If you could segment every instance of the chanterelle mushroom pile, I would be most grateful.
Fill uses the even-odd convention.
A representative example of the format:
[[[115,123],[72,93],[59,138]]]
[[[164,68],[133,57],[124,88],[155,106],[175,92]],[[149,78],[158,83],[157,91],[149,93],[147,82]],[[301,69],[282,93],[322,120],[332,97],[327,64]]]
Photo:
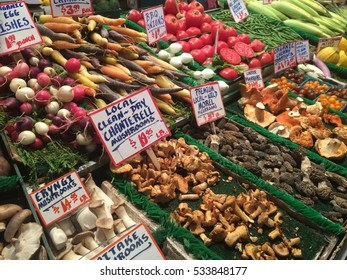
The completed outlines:
[[[118,167],[111,167],[112,171],[119,174],[125,174],[136,187],[138,191],[146,194],[150,200],[159,203],[165,203],[173,199],[178,195],[179,201],[199,199],[207,188],[215,185],[219,178],[219,172],[215,170],[212,161],[207,153],[200,152],[196,146],[187,144],[183,138],[161,141],[152,147],[155,154],[158,159],[161,170],[156,170],[150,159],[146,156],[138,156],[125,165]]]
[[[177,209],[172,212],[171,217],[193,233],[201,238],[206,246],[216,243],[224,242],[228,246],[236,249],[242,252],[242,258],[255,260],[266,259],[266,260],[291,257],[296,259],[301,257],[301,249],[296,248],[300,241],[300,237],[288,238],[281,232],[282,218],[282,212],[278,211],[277,206],[272,202],[268,200],[265,192],[258,189],[254,191],[250,190],[246,193],[240,193],[238,196],[222,194],[216,194],[208,188],[203,195],[199,210],[192,210],[187,203],[183,202],[178,205]],[[258,242],[258,236],[251,236],[249,228],[253,226],[257,228],[260,235],[265,227],[271,230],[265,243]]]

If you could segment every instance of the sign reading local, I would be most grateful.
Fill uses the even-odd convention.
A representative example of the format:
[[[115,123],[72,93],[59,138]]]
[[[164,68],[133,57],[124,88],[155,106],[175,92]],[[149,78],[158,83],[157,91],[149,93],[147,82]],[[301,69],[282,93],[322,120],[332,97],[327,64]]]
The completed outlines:
[[[244,71],[244,77],[246,85],[251,88],[256,88],[260,89],[264,88],[264,84],[262,76],[261,68],[256,68],[254,69],[249,69],[251,70]]]
[[[65,175],[30,193],[30,198],[41,219],[46,227],[53,224],[90,201],[91,199],[77,172],[75,170]]]
[[[338,37],[322,38],[319,39],[316,51],[317,54],[321,49],[328,47],[338,47],[338,46],[340,42],[342,37],[340,36],[336,36]]]
[[[274,72],[275,74],[280,72],[288,68],[295,67],[296,65],[296,43],[294,42],[289,42],[291,43],[284,44],[280,46],[274,48]]]
[[[50,1],[51,13],[53,17],[64,16],[84,16],[91,15],[93,14],[92,1],[93,0],[52,0]]]
[[[164,17],[164,11],[162,6],[151,7],[142,11],[144,17],[146,29],[148,37],[148,44],[152,44],[156,42],[167,35],[167,32]]]
[[[93,257],[92,259],[101,260],[165,260],[165,258],[154,239],[145,225],[141,223],[132,230],[113,243],[108,246],[102,251]]]
[[[218,82],[212,82],[204,85],[192,87],[190,90],[192,102],[193,109],[198,126],[200,126],[206,123],[212,122],[225,116],[225,111],[220,89]]]
[[[298,64],[303,63],[310,60],[309,43],[308,39],[303,41],[297,41],[296,44],[296,58]]]
[[[4,4],[0,4],[0,55],[6,54],[21,50],[29,47],[35,45],[42,43],[42,39],[34,23],[31,15],[25,2],[12,2]]]
[[[240,22],[242,21],[249,16],[249,13],[243,0],[228,0],[227,4],[228,3],[230,11],[235,22]]]
[[[113,102],[104,107],[94,111],[89,114],[91,121],[114,165],[118,165],[129,159],[135,155],[147,149],[156,142],[170,135],[171,134],[156,105],[149,90],[146,88],[128,96]]]

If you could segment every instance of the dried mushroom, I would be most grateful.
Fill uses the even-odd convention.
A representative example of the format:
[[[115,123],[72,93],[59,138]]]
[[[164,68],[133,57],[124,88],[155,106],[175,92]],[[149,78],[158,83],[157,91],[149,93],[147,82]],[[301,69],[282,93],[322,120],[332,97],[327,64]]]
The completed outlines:
[[[248,104],[247,103],[244,109],[244,114],[247,119],[263,127],[267,127],[276,120],[276,117],[272,114],[266,111],[265,108],[264,104],[258,102],[255,106]]]
[[[324,139],[318,139],[315,144],[315,148],[318,153],[322,156],[332,160],[338,160],[343,159],[347,152],[347,147],[341,140],[334,138],[326,138]]]

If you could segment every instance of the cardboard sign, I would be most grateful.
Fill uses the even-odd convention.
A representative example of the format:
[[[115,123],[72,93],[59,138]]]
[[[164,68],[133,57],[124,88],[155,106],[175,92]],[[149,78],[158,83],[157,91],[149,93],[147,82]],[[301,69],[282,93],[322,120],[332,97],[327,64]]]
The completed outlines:
[[[246,85],[251,88],[256,88],[260,89],[264,88],[264,84],[262,76],[262,72],[261,68],[257,68],[253,69],[250,69],[246,71],[244,71],[244,77]]]
[[[149,231],[145,225],[141,223],[132,230],[113,243],[108,246],[102,251],[93,257],[92,259],[101,260],[165,260],[165,257],[152,236]]]
[[[51,13],[53,17],[64,16],[84,16],[91,15],[93,14],[92,1],[93,0],[63,0],[65,1],[57,0],[52,0],[50,1]]]
[[[338,47],[339,43],[340,42],[342,37],[340,36],[336,36],[338,37],[322,38],[319,39],[316,51],[317,54],[321,49],[328,47]]]
[[[41,219],[46,227],[52,225],[91,200],[91,199],[77,172],[75,170],[65,175],[32,192],[30,198]]]
[[[156,42],[167,35],[167,32],[164,17],[164,11],[162,6],[158,6],[143,10],[143,14],[145,22],[146,29],[148,37],[148,44],[152,44]]]
[[[26,3],[24,2],[12,2],[5,4],[0,4],[0,55],[10,53],[24,49],[29,47],[35,45],[42,43],[42,39],[34,23]]]
[[[118,165],[129,159],[140,152],[145,150],[155,143],[171,134],[156,105],[148,88],[142,90],[111,103],[104,107],[94,111],[89,114],[91,121],[114,165]]]
[[[280,46],[274,48],[274,72],[275,74],[280,72],[288,68],[295,67],[296,65],[296,53],[295,42],[289,42],[291,43],[284,44]]]
[[[228,0],[227,4],[228,3],[230,11],[235,22],[240,22],[247,18],[249,15],[249,13],[243,0]]]
[[[297,41],[296,44],[296,59],[298,64],[301,63],[303,63],[310,60],[309,42],[308,40],[303,40],[305,41]]]
[[[225,111],[220,89],[218,82],[214,82],[199,86],[195,86],[190,89],[193,109],[198,127],[206,123],[212,122],[225,116]]]
[[[267,5],[272,3],[273,2],[275,1],[273,0],[263,0],[263,5]]]

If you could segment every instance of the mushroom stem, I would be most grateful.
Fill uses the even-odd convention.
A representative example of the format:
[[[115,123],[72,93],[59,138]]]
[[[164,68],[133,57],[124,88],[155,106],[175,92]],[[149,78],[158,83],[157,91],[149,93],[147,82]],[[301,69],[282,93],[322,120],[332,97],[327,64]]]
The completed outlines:
[[[265,107],[263,103],[259,102],[258,102],[255,107],[255,115],[256,119],[260,122],[263,122],[264,120],[264,113]]]
[[[204,245],[208,247],[209,246],[212,244],[212,239],[211,239],[208,237],[207,237],[205,233],[203,233],[199,235],[200,237],[203,241]]]
[[[178,199],[180,201],[194,200],[198,200],[200,198],[199,194],[179,194]]]
[[[90,251],[89,249],[85,247],[82,243],[78,243],[80,244],[75,245],[73,249],[73,250],[75,253],[83,256],[89,253]]]
[[[123,222],[124,225],[127,229],[130,228],[136,224],[137,223],[133,220],[131,218],[128,214],[124,206],[123,205],[124,201],[123,201],[118,204],[112,206],[113,209],[118,218],[120,218]]]
[[[64,231],[67,236],[72,236],[76,231],[76,230],[70,218],[66,218],[58,222],[57,223],[62,230]]]
[[[98,244],[92,236],[87,236],[84,240],[83,242],[84,246],[90,250],[91,251],[92,251],[98,248],[99,246]]]
[[[192,191],[196,194],[200,195],[202,194],[204,190],[206,190],[208,186],[206,182],[203,182],[203,183],[196,185],[192,188]]]
[[[0,222],[0,233],[5,231],[6,229],[6,224],[4,222]]]
[[[68,248],[58,256],[58,259],[61,260],[79,260],[82,256],[78,254],[77,254],[72,250],[72,246],[68,246],[70,247]]]
[[[114,231],[113,228],[113,219],[111,218],[104,217],[99,219],[96,222],[96,226],[100,229],[101,229],[105,236],[106,240],[109,240],[115,237],[116,236]]]
[[[49,230],[49,235],[51,239],[52,242],[57,250],[60,250],[64,248],[67,242],[67,236],[63,230],[56,225],[52,225],[54,226]]]
[[[116,219],[114,222],[113,227],[114,225],[114,229],[117,234],[119,234],[125,231],[126,229],[126,228],[122,220],[123,219]]]
[[[233,232],[229,232],[226,237],[225,239],[225,243],[230,247],[234,247],[237,242],[241,239],[245,239],[249,237],[249,231],[247,226],[245,225],[239,225],[241,226],[237,226],[235,230]]]
[[[95,214],[90,210],[88,206],[85,206],[78,210],[78,211],[75,216],[77,221],[83,232],[84,231],[88,231],[94,229],[96,226],[96,222],[97,218]]]
[[[12,217],[8,223],[6,229],[4,233],[4,240],[9,243],[10,243],[17,232],[19,228],[26,219],[32,214],[31,210],[27,209],[23,209],[18,212],[13,216]]]
[[[11,203],[7,204],[0,205],[0,221],[2,221],[12,217],[14,215],[21,210],[23,208],[16,204],[9,204]]]

